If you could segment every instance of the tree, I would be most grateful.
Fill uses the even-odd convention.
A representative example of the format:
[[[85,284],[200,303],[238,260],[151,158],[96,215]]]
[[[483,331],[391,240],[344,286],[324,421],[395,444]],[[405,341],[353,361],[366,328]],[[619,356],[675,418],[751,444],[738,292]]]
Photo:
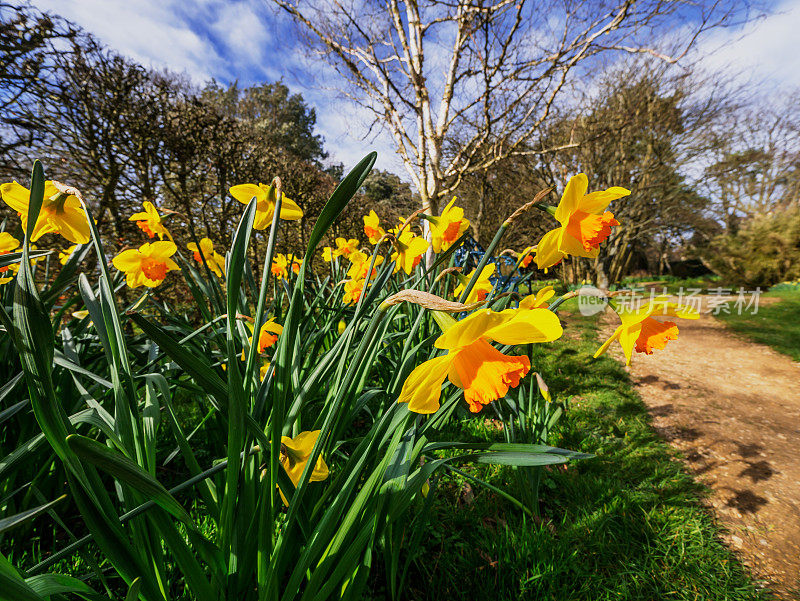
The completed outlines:
[[[0,155],[5,155],[18,148],[31,145],[34,141],[33,135],[35,131],[28,112],[20,109],[31,101],[30,87],[43,77],[48,77],[52,64],[47,60],[54,41],[69,41],[76,33],[75,29],[63,20],[39,13],[27,6],[14,6],[5,2],[0,2]]]
[[[213,81],[200,95],[203,99],[212,101],[230,116],[250,124],[264,141],[266,146],[282,149],[295,155],[298,159],[311,162],[317,165],[328,156],[323,147],[323,137],[315,132],[316,122],[316,113],[314,108],[308,106],[301,94],[290,94],[288,87],[281,82],[266,83],[242,89],[236,84],[224,89]]]
[[[798,116],[799,103],[794,93],[789,100],[766,107],[762,105],[746,107],[736,115],[736,121],[713,137],[713,158],[705,171],[704,190],[714,201],[711,210],[713,217],[723,225],[726,232],[735,235],[742,223],[755,217],[786,209],[800,201],[800,120]]]
[[[415,197],[409,184],[402,181],[400,177],[393,173],[383,170],[373,170],[364,181],[363,187],[365,198],[375,204],[391,210],[399,215],[407,216],[418,207],[418,201]]]
[[[288,225],[282,232],[293,240],[305,240],[308,221],[315,218],[333,187],[333,178],[320,167],[326,155],[322,137],[315,132],[316,111],[281,83],[267,83],[249,88],[223,88],[212,82],[201,89],[174,73],[149,69],[106,48],[94,38],[57,18],[24,7],[7,11],[3,3],[3,32],[24,40],[17,57],[0,64],[7,80],[12,81],[14,73],[25,73],[24,93],[2,98],[21,133],[17,146],[19,161],[11,154],[1,155],[3,176],[25,180],[32,156],[43,160],[49,177],[71,183],[83,191],[110,249],[141,243],[141,234],[128,217],[146,201],[178,213],[167,220],[178,239],[187,241],[207,236],[226,246],[244,207],[227,193],[231,185],[248,182],[269,181],[278,174],[284,179],[284,191],[305,208],[306,216],[301,223]],[[32,77],[24,68],[30,54],[41,67]],[[47,38],[49,29],[71,32],[67,38]],[[26,32],[34,23],[43,28],[39,38]]]
[[[687,4],[662,0],[627,0],[559,3],[545,0],[393,0],[369,3],[335,0],[307,3],[296,0],[274,0],[275,4],[293,17],[309,44],[316,48],[350,85],[345,95],[371,112],[390,133],[424,207],[435,212],[442,198],[453,193],[467,176],[486,171],[508,156],[550,153],[557,148],[537,146],[533,140],[560,101],[564,91],[600,64],[602,54],[649,54],[668,64],[680,60],[702,32],[749,16],[749,3],[720,0]],[[669,42],[659,42],[660,34],[670,31]],[[448,144],[456,136],[458,144]]]

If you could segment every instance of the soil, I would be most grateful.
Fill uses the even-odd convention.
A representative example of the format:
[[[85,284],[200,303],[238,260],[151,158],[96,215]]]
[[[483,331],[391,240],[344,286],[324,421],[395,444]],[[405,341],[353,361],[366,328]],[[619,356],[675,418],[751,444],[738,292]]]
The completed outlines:
[[[723,537],[757,578],[762,579],[782,599],[800,599],[800,363],[765,346],[748,341],[733,333],[722,323],[705,312],[698,320],[676,320],[680,335],[664,349],[649,356],[635,353],[629,371],[636,388],[649,409],[656,431],[683,454],[689,467],[710,489],[708,501],[725,531]],[[608,310],[603,317],[603,336],[610,335],[619,322],[617,316]],[[610,352],[618,358],[623,358],[619,345],[614,343]]]

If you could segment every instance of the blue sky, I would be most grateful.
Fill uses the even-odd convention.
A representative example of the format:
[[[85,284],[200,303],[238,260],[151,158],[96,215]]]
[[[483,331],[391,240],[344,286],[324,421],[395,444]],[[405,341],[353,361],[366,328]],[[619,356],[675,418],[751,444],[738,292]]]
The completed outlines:
[[[351,166],[370,149],[379,150],[379,166],[403,175],[402,165],[395,155],[388,135],[375,132],[365,140],[370,120],[364,110],[345,104],[335,91],[325,88],[325,81],[331,81],[329,68],[317,58],[307,56],[293,34],[293,28],[285,16],[274,11],[266,0],[75,0],[31,0],[37,8],[62,15],[95,35],[108,46],[146,65],[185,73],[198,83],[213,78],[225,84],[238,80],[243,85],[281,79],[294,91],[300,92],[317,111],[319,132],[324,136],[332,159]],[[800,27],[800,0],[775,1],[773,14],[740,30],[715,32],[701,41],[697,50],[708,69],[735,68],[744,77],[758,76],[770,87],[800,87],[800,54],[796,47]]]

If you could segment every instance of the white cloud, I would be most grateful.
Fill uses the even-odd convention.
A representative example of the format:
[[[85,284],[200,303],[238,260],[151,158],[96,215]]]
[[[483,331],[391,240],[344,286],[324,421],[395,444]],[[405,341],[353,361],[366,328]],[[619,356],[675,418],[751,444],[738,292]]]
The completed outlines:
[[[800,38],[800,0],[785,0],[775,6],[774,11],[763,19],[748,24],[743,28],[735,30],[717,30],[700,44],[696,51],[702,65],[710,72],[730,71],[738,75],[738,80],[747,80],[789,87],[800,86],[800,54],[797,43]]]
[[[369,152],[374,150],[378,152],[376,168],[392,171],[405,180],[410,179],[395,148],[394,142],[390,134],[377,124],[372,133],[364,139],[368,132],[368,127],[372,120],[372,113],[365,108],[344,100],[338,102],[330,97],[334,92],[317,91],[317,93],[327,93],[327,97],[323,96],[316,102],[318,123],[324,126],[320,128],[325,140],[325,146],[334,161],[343,163],[346,170],[354,166]],[[316,96],[305,96],[308,99]]]
[[[266,26],[263,15],[259,14],[254,8],[246,2],[238,2],[227,5],[224,9],[217,12],[213,23],[209,24],[211,29],[226,46],[226,55],[233,65],[234,70],[242,69],[243,71],[253,67],[260,68],[271,80],[280,77],[265,59],[271,53],[277,53],[279,49],[274,49],[275,41],[271,33]]]
[[[121,0],[35,0],[36,8],[63,16],[93,34],[104,43],[119,52],[145,65],[159,68],[168,67],[175,71],[187,73],[192,79],[199,82],[208,79],[223,60],[209,43],[177,16],[178,3],[173,0],[138,0],[134,3]]]

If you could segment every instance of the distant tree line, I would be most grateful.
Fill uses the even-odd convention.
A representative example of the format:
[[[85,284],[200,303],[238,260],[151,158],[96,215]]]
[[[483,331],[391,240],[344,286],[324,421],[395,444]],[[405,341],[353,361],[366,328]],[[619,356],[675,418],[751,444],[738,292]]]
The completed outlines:
[[[284,223],[280,246],[296,252],[303,247],[310,228],[341,175],[342,166],[324,167],[325,151],[322,137],[316,133],[316,114],[312,107],[280,81],[245,87],[235,84],[226,87],[212,81],[200,87],[179,74],[146,68],[102,45],[93,36],[59,17],[40,13],[31,7],[0,4],[0,149],[0,176],[4,182],[14,178],[26,186],[33,158],[42,160],[47,176],[80,188],[90,205],[110,252],[143,242],[141,233],[128,218],[148,200],[170,215],[164,221],[176,238],[184,243],[207,236],[227,248],[244,206],[228,194],[232,184],[268,182],[275,176],[281,177],[285,193],[302,207],[306,215],[301,221]],[[346,222],[340,226],[353,231],[359,226]],[[265,241],[257,236],[254,255]],[[11,215],[5,205],[2,214]]]

